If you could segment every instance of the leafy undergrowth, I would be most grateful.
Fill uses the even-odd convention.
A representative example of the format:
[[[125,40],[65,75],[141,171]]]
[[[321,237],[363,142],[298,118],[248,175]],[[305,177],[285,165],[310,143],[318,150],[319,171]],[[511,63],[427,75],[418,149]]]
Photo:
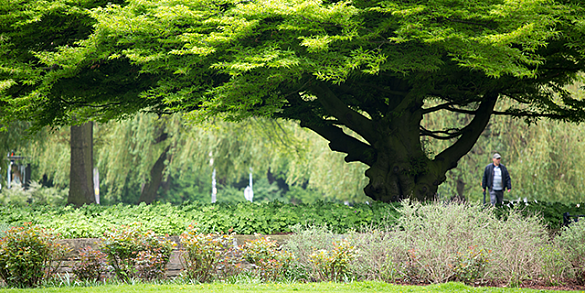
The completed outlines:
[[[41,227],[53,229],[65,238],[85,238],[100,237],[105,232],[114,227],[140,222],[146,230],[151,230],[158,234],[179,235],[190,225],[197,227],[201,232],[227,232],[231,229],[234,233],[251,235],[255,233],[267,234],[290,233],[293,226],[298,225],[326,226],[335,233],[345,233],[351,230],[359,230],[365,227],[375,229],[385,229],[395,224],[400,214],[396,209],[401,207],[400,203],[389,204],[385,203],[359,204],[350,207],[342,204],[321,202],[303,205],[284,204],[279,202],[261,203],[244,202],[235,204],[222,203],[214,204],[187,203],[180,205],[161,204],[145,205],[127,205],[121,204],[110,206],[89,205],[76,209],[70,206],[52,206],[46,205],[28,206],[0,205],[0,234],[11,226],[20,226],[24,223],[30,222]],[[552,230],[559,230],[563,223],[563,213],[567,212],[573,215],[585,215],[585,204],[564,205],[559,203],[529,202],[508,202],[494,210],[499,217],[507,214],[509,209],[519,209],[524,216],[540,214],[546,227]]]
[[[18,226],[25,222],[29,222],[44,228],[51,228],[65,238],[91,238],[100,237],[111,228],[140,222],[145,230],[151,230],[160,235],[180,235],[191,225],[203,232],[226,232],[231,231],[237,234],[251,235],[255,233],[265,234],[286,233],[291,232],[291,227],[297,225],[313,225],[326,226],[336,233],[344,233],[350,230],[365,227],[383,228],[393,224],[398,214],[395,208],[398,204],[375,203],[371,205],[361,204],[350,207],[342,204],[320,202],[307,205],[294,205],[277,202],[263,203],[252,203],[246,202],[234,204],[194,204],[172,205],[168,204],[138,205],[125,205],[121,204],[110,206],[89,205],[76,209],[70,206],[65,207],[53,206],[0,206],[0,221],[7,227],[11,225]]]

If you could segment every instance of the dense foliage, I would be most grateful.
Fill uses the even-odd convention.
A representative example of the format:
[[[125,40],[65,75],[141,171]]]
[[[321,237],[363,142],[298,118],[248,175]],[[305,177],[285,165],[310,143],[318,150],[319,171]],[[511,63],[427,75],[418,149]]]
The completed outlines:
[[[406,197],[431,199],[448,171],[454,169],[461,158],[470,151],[493,115],[509,115],[535,121],[542,117],[578,122],[585,120],[583,101],[564,88],[579,79],[585,57],[582,6],[569,0],[529,0],[519,5],[514,1],[413,1],[391,0],[342,2],[305,0],[269,1],[127,1],[120,4],[87,3],[73,4],[65,0],[45,8],[42,1],[28,0],[25,6],[10,3],[0,6],[6,13],[1,24],[5,34],[0,75],[0,110],[4,121],[33,119],[36,125],[74,124],[89,120],[109,120],[142,110],[156,113],[183,112],[192,118],[220,117],[235,120],[263,116],[297,120],[329,141],[331,149],[347,154],[345,161],[363,163],[370,168],[364,173],[370,180],[364,192],[374,200],[393,201]],[[429,128],[422,121],[440,112],[469,114],[470,118],[452,127]],[[431,157],[427,155],[420,137],[452,141],[450,145]],[[83,19],[82,26],[66,25],[52,29],[51,22],[67,12]],[[29,31],[33,24],[52,32],[66,29],[74,36],[63,41],[58,34],[49,35],[58,43],[38,36],[38,31]],[[17,42],[19,38],[27,39],[27,33],[37,37],[26,43]],[[500,102],[515,101],[509,108],[499,108]]]
[[[232,204],[225,203],[213,204],[186,203],[182,205],[159,204],[149,205],[127,205],[121,204],[110,206],[89,205],[80,208],[47,206],[18,206],[6,205],[0,206],[0,226],[7,227],[29,222],[42,227],[52,228],[66,238],[100,237],[111,229],[121,225],[128,225],[139,222],[144,230],[151,230],[159,234],[180,235],[191,225],[203,232],[225,232],[232,231],[238,234],[252,234],[256,233],[267,234],[290,232],[294,225],[309,226],[326,226],[331,230],[339,233],[366,228],[376,228],[380,229],[392,226],[396,223],[399,213],[397,209],[401,204],[386,204],[382,203],[360,204],[353,206],[318,201],[312,204],[293,205],[278,202],[256,203],[243,202]],[[585,215],[585,205],[567,205],[559,203],[509,202],[495,210],[496,215],[500,217],[514,207],[527,216],[538,214],[543,216],[543,223],[552,230],[559,229],[563,224],[563,213],[567,212],[573,215]]]
[[[293,225],[324,225],[337,232],[344,232],[366,226],[383,227],[391,224],[394,220],[393,215],[397,214],[393,204],[375,203],[371,205],[361,204],[352,207],[341,204],[319,202],[308,205],[294,205],[277,202],[259,203],[242,202],[235,204],[186,204],[175,206],[169,204],[139,205],[123,205],[105,206],[89,205],[77,209],[70,207],[31,206],[27,207],[0,206],[0,218],[6,225],[18,225],[23,222],[32,221],[35,225],[52,228],[67,238],[100,237],[110,229],[119,225],[140,222],[144,230],[152,230],[158,234],[181,235],[190,224],[202,232],[222,231],[227,233],[231,229],[238,234],[252,234],[257,233],[268,234],[291,231]]]
[[[14,227],[6,231],[4,236],[0,237],[0,277],[7,285],[17,287],[31,287],[36,286],[45,278],[51,277],[56,271],[60,264],[54,261],[64,257],[69,248],[55,242],[61,237],[50,230],[34,226],[29,223],[25,223],[22,227]]]

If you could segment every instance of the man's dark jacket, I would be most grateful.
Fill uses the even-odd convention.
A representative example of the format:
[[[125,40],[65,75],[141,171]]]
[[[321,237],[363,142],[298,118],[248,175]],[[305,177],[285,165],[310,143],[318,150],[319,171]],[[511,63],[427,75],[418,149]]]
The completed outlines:
[[[485,168],[483,177],[482,182],[482,188],[484,189],[489,188],[489,190],[492,190],[493,185],[494,169],[495,165],[493,163],[488,165]],[[502,185],[505,191],[506,188],[511,191],[511,180],[507,169],[504,165],[500,164],[499,163],[500,170],[501,168],[502,184]]]

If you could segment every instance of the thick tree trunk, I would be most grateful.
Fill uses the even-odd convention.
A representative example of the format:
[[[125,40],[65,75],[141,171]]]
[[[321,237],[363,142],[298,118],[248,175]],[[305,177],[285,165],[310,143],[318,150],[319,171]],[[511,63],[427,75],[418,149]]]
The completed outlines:
[[[469,152],[487,125],[497,99],[497,94],[487,94],[484,101],[480,105],[475,116],[471,122],[461,130],[461,134],[455,143],[440,153],[432,160],[427,157],[420,142],[420,133],[419,129],[422,118],[422,107],[418,105],[411,105],[406,111],[402,111],[400,115],[391,119],[387,128],[383,123],[379,123],[376,132],[382,135],[372,144],[376,152],[375,161],[366,172],[366,176],[371,180],[364,190],[366,194],[376,200],[387,202],[409,198],[421,201],[431,200],[435,198],[438,186],[446,180],[446,173],[457,166],[459,159]]]
[[[399,116],[393,117],[375,125],[376,138],[371,139],[372,146],[376,151],[376,158],[374,162],[366,172],[366,176],[371,180],[364,190],[366,194],[376,200],[387,202],[397,201],[407,198],[415,198],[421,200],[432,199],[436,193],[438,185],[445,180],[443,176],[433,168],[432,161],[425,155],[420,141],[419,126],[423,117],[421,103],[413,100],[412,105]]]
[[[139,202],[143,202],[149,204],[153,203],[156,199],[156,196],[164,175],[165,165],[165,161],[171,146],[167,146],[163,151],[151,169],[150,173],[150,177],[143,187],[139,200]]]
[[[330,150],[346,153],[346,162],[358,161],[370,166],[365,175],[371,180],[364,190],[371,199],[386,202],[398,201],[407,198],[423,201],[434,199],[439,185],[445,181],[447,171],[456,167],[459,159],[469,152],[487,125],[498,97],[497,93],[486,93],[474,113],[474,117],[469,124],[458,130],[456,135],[448,138],[458,139],[455,143],[440,153],[432,160],[426,155],[421,142],[421,124],[425,111],[422,97],[415,95],[397,93],[390,99],[386,113],[372,112],[368,117],[346,105],[325,84],[314,82],[310,88],[312,93],[317,96],[317,100],[333,119],[323,120],[317,115],[308,111],[300,114],[301,126],[308,127],[329,141]],[[337,125],[342,125],[361,135],[361,140],[346,133]],[[289,100],[293,106],[303,97],[290,95]]]
[[[79,207],[85,204],[95,203],[95,199],[93,179],[93,123],[89,122],[78,126],[71,126],[70,141],[71,152],[70,173],[70,182],[68,200],[68,204],[72,204]]]

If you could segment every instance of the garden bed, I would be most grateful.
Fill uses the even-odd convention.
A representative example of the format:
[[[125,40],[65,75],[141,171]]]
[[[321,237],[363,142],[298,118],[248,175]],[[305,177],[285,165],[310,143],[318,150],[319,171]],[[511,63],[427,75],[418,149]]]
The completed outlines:
[[[519,210],[512,209],[498,217],[490,207],[458,203],[424,205],[413,203],[401,206],[395,225],[382,229],[376,227],[340,234],[324,226],[296,226],[291,234],[266,237],[203,232],[197,227],[189,226],[178,236],[161,236],[139,224],[125,225],[105,230],[103,237],[54,241],[55,236],[48,231],[31,224],[7,232],[1,248],[9,252],[0,258],[0,270],[11,268],[5,264],[19,264],[18,256],[6,263],[6,256],[19,255],[21,250],[32,256],[45,245],[50,251],[57,252],[66,244],[74,250],[67,254],[54,253],[53,260],[67,260],[66,264],[60,269],[61,273],[72,272],[79,280],[97,278],[101,280],[105,278],[126,282],[140,279],[147,281],[178,276],[183,271],[181,280],[192,282],[232,282],[241,276],[264,281],[302,282],[383,280],[390,283],[421,284],[443,283],[457,281],[475,286],[548,287],[583,288],[576,286],[585,282],[585,222],[574,223],[551,238],[540,217],[523,215]],[[11,274],[13,283],[26,274],[14,270]],[[17,246],[21,243],[34,243],[39,249]],[[76,253],[88,246],[93,249]],[[78,264],[89,273],[80,272]]]

